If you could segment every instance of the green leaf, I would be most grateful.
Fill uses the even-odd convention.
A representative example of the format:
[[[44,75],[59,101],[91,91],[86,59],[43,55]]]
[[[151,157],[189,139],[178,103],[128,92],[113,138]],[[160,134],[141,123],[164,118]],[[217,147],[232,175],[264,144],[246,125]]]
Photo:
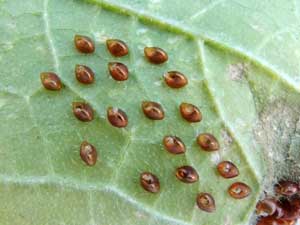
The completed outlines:
[[[224,224],[248,224],[257,200],[260,196],[270,162],[264,158],[264,150],[269,153],[287,145],[280,141],[281,133],[276,130],[287,117],[297,121],[298,113],[280,114],[281,110],[288,108],[296,113],[299,106],[300,69],[299,12],[300,4],[296,0],[289,4],[282,0],[272,2],[265,0],[240,1],[206,0],[143,0],[82,1],[78,0],[0,0],[0,143],[0,224],[36,225],[43,224],[102,224],[106,225],[149,224],[178,224],[182,225],[203,224],[215,225]],[[118,60],[129,66],[130,78],[125,82],[116,82],[109,77],[106,63],[117,60],[108,53],[105,44],[106,38],[119,38],[129,44],[130,54]],[[71,103],[79,100],[87,101],[96,110],[96,117],[92,122],[83,123],[72,116]],[[178,107],[181,102],[190,102],[200,107],[203,114],[203,122],[190,125],[179,116]],[[140,107],[142,100],[160,101],[166,112],[166,118],[161,121],[152,121],[144,117]],[[106,120],[106,109],[109,105],[124,109],[129,118],[129,126],[124,129],[113,128]],[[196,144],[196,136],[203,131],[212,133],[220,140],[221,150],[215,153],[202,152]],[[90,141],[97,148],[100,158],[95,167],[87,167],[79,157],[79,145],[84,140]],[[162,145],[162,138],[169,134],[176,135],[182,138],[188,148],[186,154],[174,156],[166,152]],[[170,70],[179,70],[189,78],[189,85],[179,90],[172,90],[163,83],[162,74]],[[146,46],[159,46],[169,53],[169,61],[163,65],[151,65],[144,58],[142,49]],[[146,193],[139,185],[139,173],[150,170],[160,178],[161,192],[157,194]],[[44,71],[52,71],[58,73],[65,86],[60,92],[51,92],[44,89],[40,83],[39,74]],[[185,164],[195,167],[200,176],[199,182],[190,185],[179,182],[174,175],[174,169]],[[76,33],[92,37],[96,42],[96,53],[91,55],[81,55],[74,47],[73,38]],[[74,77],[75,64],[86,64],[96,72],[96,83],[89,86],[80,85]],[[225,180],[216,173],[216,164],[221,160],[232,160],[240,169],[240,176],[231,180]],[[198,192],[209,192],[214,196],[217,207],[216,212],[209,214],[196,208],[195,198]],[[252,189],[252,193],[247,199],[235,200],[229,196],[226,189],[235,181],[246,182]],[[296,128],[286,127],[291,134],[288,141],[296,135]],[[295,148],[290,148],[291,152],[296,154]]]

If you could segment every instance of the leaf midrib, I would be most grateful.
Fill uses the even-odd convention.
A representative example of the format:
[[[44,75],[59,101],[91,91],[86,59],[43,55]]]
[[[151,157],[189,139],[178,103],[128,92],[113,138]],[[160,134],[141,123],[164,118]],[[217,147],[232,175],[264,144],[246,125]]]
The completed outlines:
[[[199,40],[217,47],[231,51],[243,57],[248,59],[256,64],[260,65],[273,73],[276,77],[283,77],[271,68],[261,64],[258,60],[245,54],[243,52],[207,37],[192,32],[181,27],[164,20],[160,18],[156,18],[150,15],[140,13],[127,8],[122,6],[117,6],[112,4],[105,1],[98,2],[94,0],[88,0],[88,1],[101,6],[117,12],[122,13],[133,15],[142,20],[148,23],[157,24],[164,28],[186,36],[192,38],[192,40],[197,42]],[[52,184],[62,184],[66,187],[78,187],[83,190],[87,190],[85,189],[88,188],[88,190],[93,190],[94,185],[90,184],[85,186],[77,182],[77,184],[73,185],[69,183],[62,182],[60,181],[66,180],[56,176],[55,176],[49,180],[45,179],[44,182],[37,177],[24,177],[20,178],[12,177],[3,177],[2,181],[5,182],[27,184],[34,184],[39,185],[51,183]],[[96,190],[106,190],[111,191],[133,204],[157,217],[161,218],[181,224],[186,225],[191,224],[184,221],[176,219],[160,213],[153,209],[142,204],[131,198],[120,190],[112,186],[105,185],[101,188],[95,187]],[[48,0],[44,0],[44,10],[43,17],[45,24],[45,32],[53,58],[53,63],[57,73],[60,73],[60,67],[58,58],[54,44],[52,40],[50,27],[48,15]],[[65,84],[70,90],[78,95],[78,93],[66,80],[62,80]],[[297,91],[298,90],[293,83],[289,83],[290,81],[286,80],[287,84],[292,87]],[[221,114],[220,117],[225,125],[226,124]],[[214,101],[214,105],[217,109],[218,107]],[[210,89],[209,84],[206,88]],[[86,100],[82,95],[81,98]],[[187,161],[191,161],[188,158],[187,156]],[[32,179],[33,182],[28,182]]]
[[[198,57],[201,64],[203,64],[202,59],[203,61],[204,56],[199,45],[199,41],[204,43],[214,43],[221,46],[223,48],[229,48],[221,43],[220,43],[201,35],[201,36],[194,33],[187,31],[182,27],[178,26],[178,27],[171,23],[169,23],[162,19],[157,19],[151,16],[141,14],[125,7],[120,6],[116,6],[112,4],[102,0],[102,5],[100,4],[101,7],[110,9],[115,8],[118,13],[127,13],[132,16],[133,15],[137,18],[145,21],[149,23],[156,23],[166,29],[170,29],[172,31],[178,31],[183,35],[191,38],[196,44],[199,48],[197,52],[199,53]],[[60,72],[60,67],[58,57],[52,38],[49,19],[47,10],[48,8],[48,0],[44,0],[44,12],[43,16],[45,24],[45,31],[52,54],[55,68],[59,74]],[[231,134],[233,133],[233,128],[226,123],[217,103],[213,100],[213,104],[218,114],[226,128],[229,129]],[[244,152],[242,146],[237,138],[235,137],[236,141],[240,147],[239,150],[249,165],[251,165]],[[190,222],[193,222],[198,209],[194,209],[191,215]],[[67,84],[65,80],[62,80],[70,90],[78,95],[78,92],[73,89],[71,85]],[[252,166],[250,166],[255,180],[260,180],[254,170]],[[190,155],[186,155],[186,159],[189,164],[193,165],[193,163],[189,156]],[[211,95],[212,95],[211,89],[208,82],[205,82],[205,85],[208,89]],[[112,177],[113,182],[118,175],[119,170],[117,170]],[[123,151],[122,150],[123,154],[122,158],[125,158],[119,164],[126,160],[126,155],[129,154]],[[153,207],[155,210],[155,206],[161,197],[160,195],[154,203]],[[94,0],[87,0],[87,1],[98,5],[98,3]],[[205,71],[202,65],[201,69],[205,78]],[[130,141],[128,141],[125,150],[130,145]],[[88,100],[82,96],[80,96],[83,100]],[[260,193],[258,192],[256,199],[257,199]],[[241,56],[246,58],[248,56]],[[92,102],[89,104],[93,105]],[[101,114],[98,112],[99,116]]]
[[[144,12],[140,12],[133,9],[124,5],[117,5],[109,2],[105,0],[82,0],[94,4],[99,5],[104,8],[117,13],[127,15],[132,15],[136,16],[140,20],[152,25],[157,25],[162,28],[170,31],[176,33],[183,35],[196,41],[202,41],[207,44],[222,50],[231,52],[243,58],[265,70],[269,73],[268,74],[277,79],[281,79],[283,83],[291,89],[297,92],[300,92],[300,85],[294,82],[288,75],[281,71],[276,70],[276,69],[262,59],[258,58],[249,52],[248,53],[241,49],[237,47],[227,45],[221,41],[214,37],[208,36],[206,34],[194,32],[185,24],[186,28],[178,24],[174,23],[174,21],[169,21],[164,18],[155,16],[151,14]]]

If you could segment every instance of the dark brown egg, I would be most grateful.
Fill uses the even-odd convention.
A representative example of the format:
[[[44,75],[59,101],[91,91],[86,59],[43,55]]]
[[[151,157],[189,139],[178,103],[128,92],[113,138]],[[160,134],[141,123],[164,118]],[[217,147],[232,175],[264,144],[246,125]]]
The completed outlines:
[[[206,212],[212,213],[213,212],[216,210],[215,201],[213,197],[208,193],[201,193],[197,195],[197,197],[196,201],[199,208],[200,209]]]
[[[128,76],[129,72],[127,66],[122,63],[118,62],[112,62],[108,63],[108,69],[110,73],[110,74],[114,80],[120,81],[124,81],[128,79]]]
[[[153,63],[154,64],[161,64],[167,61],[168,60],[168,56],[166,52],[162,49],[157,47],[145,47],[144,49],[144,53],[149,62]]]
[[[240,182],[235,182],[229,187],[228,192],[230,195],[232,197],[236,199],[241,199],[245,198],[251,194],[251,189],[247,184]]]
[[[197,140],[198,145],[204,150],[207,151],[215,151],[219,150],[219,143],[217,139],[211,134],[207,133],[203,133],[198,135]]]
[[[115,39],[108,39],[106,42],[107,48],[112,55],[116,57],[120,57],[124,56],[128,54],[128,47],[125,42],[121,41],[123,40]]]
[[[171,153],[174,154],[180,154],[185,153],[186,149],[184,144],[182,140],[178,137],[174,136],[165,136],[163,140],[163,144],[166,150]]]
[[[294,225],[296,224],[296,220],[290,220],[278,219],[272,216],[267,216],[269,217],[260,217],[257,222],[256,225]]]
[[[275,214],[277,209],[277,203],[275,199],[264,199],[260,201],[259,201],[256,206],[256,213],[257,215],[266,217],[267,216],[271,216]]]
[[[107,117],[110,123],[114,126],[120,128],[126,127],[128,123],[128,118],[126,114],[123,110],[119,109],[120,108],[109,107],[107,110]]]
[[[283,212],[282,216],[280,217],[281,219],[290,220],[295,220],[300,218],[300,213],[299,196],[295,195],[294,196],[287,198],[281,198],[278,204],[281,208]]]
[[[92,84],[94,81],[94,72],[88,66],[82,65],[76,65],[75,68],[75,74],[76,78],[80,83],[87,84]]]
[[[177,71],[170,71],[165,74],[164,73],[164,78],[165,82],[169,87],[174,88],[181,88],[187,85],[188,81],[185,75]]]
[[[297,193],[299,190],[298,184],[294,183],[296,182],[289,181],[285,181],[281,180],[283,181],[277,182],[279,183],[275,185],[275,192],[281,195],[287,196],[291,196]]]
[[[143,102],[142,103],[142,109],[144,113],[144,115],[150,119],[155,120],[162,120],[164,117],[164,111],[162,107],[159,103],[149,101],[145,101]]]
[[[62,88],[62,84],[60,79],[57,74],[56,74],[52,72],[42,72],[40,75],[40,77],[43,87],[49,90],[56,91],[60,90]]]
[[[180,108],[180,112],[182,117],[187,121],[192,123],[199,122],[202,120],[202,114],[198,107],[195,106],[195,105],[188,103],[181,103]]]
[[[222,161],[217,165],[217,169],[220,175],[225,178],[233,178],[238,176],[239,175],[239,171],[238,169],[232,162],[228,161]]]
[[[158,178],[153,174],[149,172],[143,172],[140,176],[140,183],[143,188],[147,191],[152,193],[156,193],[159,192],[160,188],[160,183]]]
[[[84,122],[88,122],[93,120],[93,110],[89,104],[82,102],[73,102],[72,106],[73,112],[73,113],[77,119]]]
[[[82,53],[87,53],[85,54],[92,53],[95,51],[95,47],[94,43],[92,39],[86,36],[82,35],[75,35],[74,40],[75,47],[78,48],[76,49]]]
[[[86,141],[83,141],[80,147],[80,156],[83,161],[89,166],[92,166],[96,164],[97,160],[97,152],[95,147],[91,144]]]
[[[185,183],[193,183],[198,181],[199,177],[198,173],[197,172],[193,167],[189,166],[183,166],[178,168],[177,167],[175,175],[181,181]]]

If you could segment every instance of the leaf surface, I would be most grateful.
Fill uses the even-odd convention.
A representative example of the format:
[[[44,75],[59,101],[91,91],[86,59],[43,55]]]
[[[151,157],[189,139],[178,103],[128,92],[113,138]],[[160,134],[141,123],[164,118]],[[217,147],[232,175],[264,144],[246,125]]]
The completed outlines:
[[[265,109],[283,101],[285,105],[299,106],[299,70],[300,48],[298,23],[299,19],[299,3],[287,4],[279,0],[272,4],[267,1],[186,0],[184,4],[180,1],[153,0],[141,1],[135,0],[89,1],[69,0],[65,1],[55,0],[1,0],[0,5],[0,140],[1,144],[0,151],[0,224],[124,224],[185,224],[233,225],[247,224],[261,191],[266,168],[263,154],[269,135],[274,136],[268,128],[257,131],[257,126]],[[73,116],[71,106],[73,101],[86,101],[96,110],[96,117],[92,122],[82,123]],[[158,66],[149,64],[142,55],[144,46],[157,46],[167,50],[170,59],[166,64]],[[146,192],[139,186],[139,173],[150,170],[160,178],[162,192],[154,195]],[[203,115],[203,122],[195,124],[189,124],[181,118],[178,109],[181,102],[189,102],[199,106]],[[163,121],[151,121],[143,115],[140,103],[145,100],[160,102],[165,109],[166,117]],[[113,128],[106,119],[106,110],[111,105],[125,110],[129,118],[129,126],[124,129]],[[186,154],[174,156],[165,151],[162,145],[162,138],[166,135],[176,135],[182,138],[188,148]],[[84,139],[97,147],[100,158],[93,168],[85,166],[79,156],[79,146]],[[47,91],[40,85],[39,74],[44,71],[55,71],[61,78],[65,86],[60,92]],[[172,90],[165,85],[162,76],[168,70],[179,70],[189,78],[189,85],[179,90]],[[215,153],[208,153],[200,150],[196,143],[196,136],[203,132],[212,133],[220,140],[221,150]],[[75,34],[89,35],[96,41],[96,53],[91,55],[82,55],[74,49],[73,38]],[[119,38],[129,45],[130,55],[119,59],[113,58],[106,49],[105,42],[106,38]],[[118,60],[129,66],[130,78],[125,82],[117,82],[110,78],[106,63]],[[86,64],[96,72],[96,83],[89,86],[79,85],[74,76],[75,64]],[[199,182],[189,185],[179,182],[174,175],[175,169],[183,165],[192,165],[200,175]],[[195,198],[198,192],[208,192],[215,196],[217,211],[211,215],[196,208]],[[234,162],[240,170],[240,176],[231,180],[225,180],[216,173],[216,164],[221,160],[229,160]],[[240,200],[232,199],[227,193],[227,189],[233,181],[243,181],[253,189],[250,198]]]

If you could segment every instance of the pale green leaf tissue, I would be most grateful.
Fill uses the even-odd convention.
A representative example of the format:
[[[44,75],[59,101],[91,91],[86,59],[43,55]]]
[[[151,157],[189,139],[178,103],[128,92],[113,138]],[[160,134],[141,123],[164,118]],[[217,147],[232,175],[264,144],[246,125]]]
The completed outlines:
[[[299,95],[300,87],[300,2],[279,0],[184,0],[89,0],[0,0],[0,212],[0,225],[7,225],[149,225],[241,225],[248,224],[256,203],[263,190],[266,179],[275,175],[268,172],[268,155],[280,148],[281,128],[285,127],[292,135],[286,140],[296,139],[297,135],[300,101]],[[72,115],[71,102],[80,100],[90,103],[97,113],[94,121],[84,124]],[[161,121],[151,121],[143,115],[140,105],[143,100],[159,101],[166,110],[166,118]],[[177,108],[181,102],[189,102],[199,106],[203,114],[203,122],[190,124],[181,118]],[[221,150],[215,154],[201,151],[196,143],[196,136],[203,131],[212,133],[220,140]],[[165,49],[169,56],[169,62],[160,66],[149,64],[142,55],[144,46],[157,46]],[[188,148],[186,154],[174,156],[165,151],[162,145],[162,138],[169,134],[176,135],[182,138]],[[162,191],[158,194],[147,193],[139,186],[139,173],[150,170],[159,177]],[[129,126],[124,129],[113,128],[106,119],[107,106],[115,106],[124,110],[129,118]],[[79,146],[84,139],[90,142],[98,149],[99,159],[95,167],[87,167],[79,157]],[[168,70],[179,70],[189,78],[189,85],[179,90],[170,89],[163,81],[162,75]],[[58,73],[65,86],[60,92],[45,91],[40,82],[39,74],[45,71],[52,71]],[[104,44],[107,38],[118,38],[126,42],[130,49],[130,55],[118,59],[111,57]],[[130,76],[127,82],[117,82],[111,79],[107,71],[107,64],[111,61],[121,61],[129,67]],[[181,165],[191,165],[196,168],[200,176],[199,183],[185,184],[175,179],[174,170]],[[96,72],[96,82],[88,87],[78,83],[74,76],[75,64],[86,64]],[[80,54],[74,47],[73,38],[76,33],[92,37],[96,44],[96,54],[86,55]],[[240,169],[240,176],[228,181],[217,174],[216,164],[221,160],[232,160]],[[214,196],[217,208],[216,212],[209,214],[198,209],[195,203],[195,198],[198,192],[209,192]],[[228,195],[227,189],[234,181],[243,181],[252,188],[252,193],[247,199],[235,200]],[[292,146],[288,148],[292,157],[297,157],[297,144],[287,140]],[[291,127],[284,126],[284,116],[290,118]],[[291,110],[284,114],[283,110]]]

